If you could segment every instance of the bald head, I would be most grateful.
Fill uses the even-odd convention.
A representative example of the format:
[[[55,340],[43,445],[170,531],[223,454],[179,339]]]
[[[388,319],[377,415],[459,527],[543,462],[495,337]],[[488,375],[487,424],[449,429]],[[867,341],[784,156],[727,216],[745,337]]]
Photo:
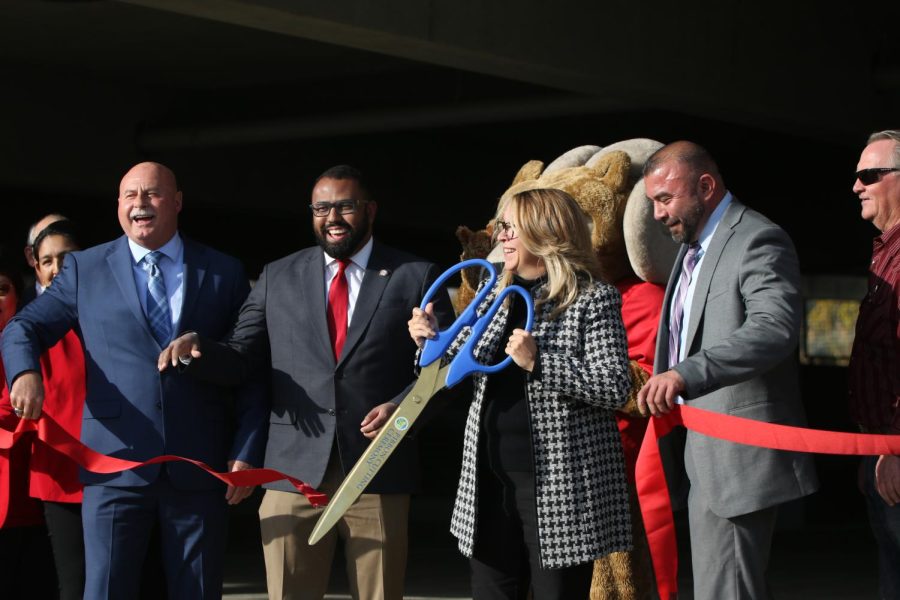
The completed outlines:
[[[658,150],[646,161],[643,170],[644,176],[657,169],[662,165],[676,162],[686,166],[690,172],[697,175],[708,173],[720,182],[722,181],[717,164],[708,151],[700,145],[689,141],[684,140],[671,143]]]
[[[24,249],[24,255],[29,266],[33,268],[35,265],[35,259],[33,255],[33,245],[39,233],[45,229],[49,225],[58,221],[67,220],[67,217],[57,213],[52,213],[43,217],[30,226],[27,238],[27,244]]]
[[[178,216],[182,207],[182,195],[178,188],[175,176],[171,169],[159,163],[145,162],[136,165],[127,172],[120,182],[118,205],[118,216],[124,232],[135,243],[150,250],[158,249],[167,243],[176,234],[178,227]]]
[[[155,173],[159,180],[170,186],[177,191],[178,186],[175,174],[170,168],[160,163],[151,161],[135,164],[123,177],[120,187],[121,194],[121,184],[136,174],[151,172]]]
[[[646,195],[653,202],[655,218],[667,226],[674,240],[680,243],[691,243],[696,241],[709,217],[725,196],[727,191],[717,166],[711,155],[702,147],[690,141],[679,141],[665,146],[653,154],[645,163],[643,171]]]

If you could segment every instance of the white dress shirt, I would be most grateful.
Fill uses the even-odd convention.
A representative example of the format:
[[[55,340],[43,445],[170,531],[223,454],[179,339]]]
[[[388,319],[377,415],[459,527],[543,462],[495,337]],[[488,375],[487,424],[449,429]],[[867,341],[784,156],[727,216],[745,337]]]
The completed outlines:
[[[371,236],[367,243],[354,255],[350,257],[351,263],[345,268],[345,273],[348,283],[348,309],[347,322],[348,328],[351,323],[356,301],[361,287],[373,246],[373,240]],[[325,296],[326,308],[328,304],[328,294],[332,280],[337,274],[339,267],[337,260],[323,251],[325,262],[324,276],[325,280]]]

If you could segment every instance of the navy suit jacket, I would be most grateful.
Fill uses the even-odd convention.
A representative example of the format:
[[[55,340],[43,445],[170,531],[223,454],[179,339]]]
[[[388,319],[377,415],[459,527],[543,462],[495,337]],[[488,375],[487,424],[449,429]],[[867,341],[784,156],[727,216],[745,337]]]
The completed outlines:
[[[221,383],[239,383],[247,373],[270,365],[272,400],[265,466],[288,473],[313,486],[320,485],[335,442],[346,474],[371,442],[360,433],[360,422],[373,407],[398,398],[415,379],[416,346],[409,337],[407,322],[439,272],[434,264],[375,241],[339,361],[335,361],[327,328],[323,252],[318,246],[302,250],[267,265],[247,300],[227,344],[202,344],[202,356],[187,369],[202,378]],[[366,490],[370,493],[408,493],[418,489],[419,465],[415,438],[408,435]],[[453,310],[445,290],[435,296],[435,314],[443,328],[453,322]],[[286,480],[267,484],[267,488],[297,492]]]
[[[85,349],[87,388],[81,435],[84,444],[103,454],[139,461],[170,453],[202,461],[223,472],[229,459],[238,459],[260,466],[264,450],[268,410],[263,387],[254,383],[235,390],[203,382],[170,369],[160,374],[156,366],[161,347],[154,338],[141,305],[132,270],[133,259],[125,236],[114,241],[66,256],[63,269],[46,292],[23,309],[6,326],[2,340],[3,358],[9,385],[25,370],[40,371],[39,356],[73,327],[80,333]],[[216,340],[227,335],[250,288],[240,261],[184,238],[184,298],[179,330],[193,330]],[[162,466],[154,465],[116,474],[104,475],[81,471],[83,483],[139,487],[157,479]],[[170,463],[165,466],[172,484],[179,489],[211,489],[222,484],[187,463]]]

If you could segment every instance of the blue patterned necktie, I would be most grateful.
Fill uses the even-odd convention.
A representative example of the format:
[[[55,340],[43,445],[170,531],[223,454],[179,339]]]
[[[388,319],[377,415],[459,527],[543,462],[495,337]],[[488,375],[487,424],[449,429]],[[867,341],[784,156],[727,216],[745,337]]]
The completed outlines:
[[[163,255],[158,251],[154,251],[147,254],[143,259],[148,273],[147,308],[148,319],[153,335],[161,346],[166,346],[171,339],[171,321],[167,294],[163,275],[158,263]]]
[[[674,367],[679,361],[680,340],[683,321],[684,305],[692,277],[692,273],[699,259],[700,244],[694,241],[689,247],[684,257],[679,282],[678,291],[672,307],[669,331],[669,368]]]

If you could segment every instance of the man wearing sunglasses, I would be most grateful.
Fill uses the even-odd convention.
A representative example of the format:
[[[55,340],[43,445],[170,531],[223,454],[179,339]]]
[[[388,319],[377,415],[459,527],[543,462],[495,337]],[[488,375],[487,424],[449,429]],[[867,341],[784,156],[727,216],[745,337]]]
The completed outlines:
[[[241,311],[228,344],[218,344],[189,335],[178,338],[160,357],[161,370],[194,353],[187,371],[219,383],[234,384],[258,367],[270,373],[273,403],[264,466],[292,475],[331,496],[396,407],[391,401],[413,381],[416,346],[407,334],[407,319],[439,274],[435,265],[380,243],[371,237],[377,207],[359,170],[343,165],[326,170],[315,182],[311,198],[312,227],[319,246],[302,250],[267,265]],[[325,594],[337,539],[342,539],[352,594],[354,598],[401,600],[407,553],[407,521],[410,493],[418,489],[418,460],[414,438],[405,440],[358,500],[329,534],[313,547],[306,542],[321,512],[285,480],[269,484],[259,510],[269,598],[321,599]],[[441,292],[434,303],[437,319],[447,327],[454,319],[447,292]]]
[[[860,306],[849,370],[849,395],[851,414],[864,433],[900,434],[900,285],[900,130],[887,130],[871,134],[859,160],[853,190],[860,200],[862,218],[871,222],[882,233],[874,239],[872,259],[869,266],[868,291]],[[859,483],[867,501],[871,524],[879,549],[881,598],[900,598],[900,456],[885,455],[865,458],[861,461]]]

